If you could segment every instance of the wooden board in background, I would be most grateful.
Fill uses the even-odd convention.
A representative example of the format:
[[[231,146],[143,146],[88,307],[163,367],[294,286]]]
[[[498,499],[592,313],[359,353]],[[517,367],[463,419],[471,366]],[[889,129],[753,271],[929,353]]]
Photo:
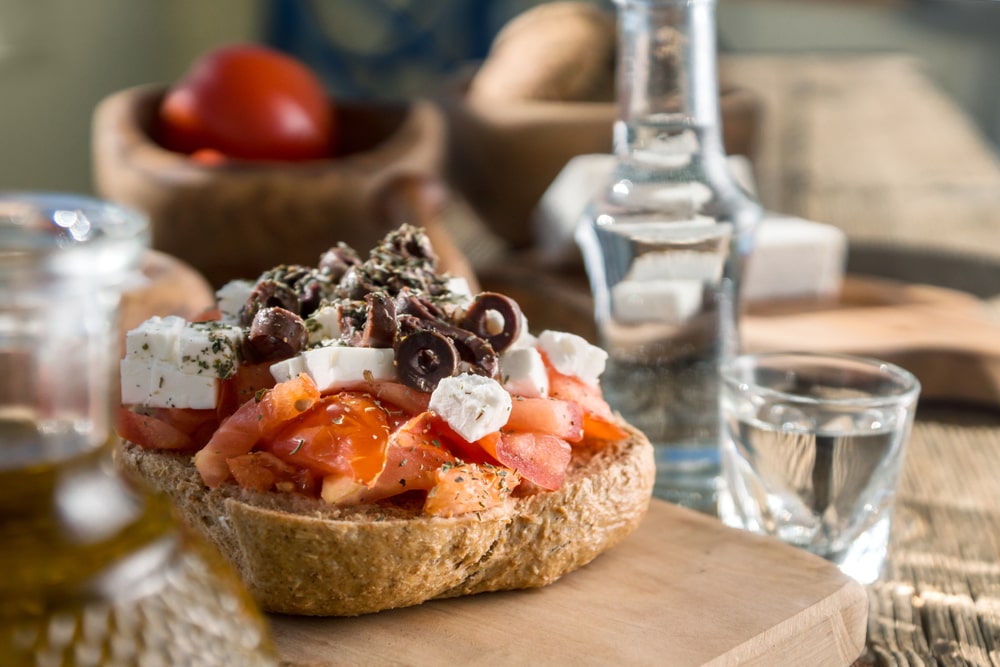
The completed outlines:
[[[659,664],[675,667],[809,665],[813,667],[843,667],[860,655],[865,639],[867,599],[863,588],[826,561],[773,540],[727,528],[714,519],[655,499],[644,522],[628,539],[587,566],[542,589],[488,594],[426,603],[419,606],[353,618],[270,617],[283,665],[287,667],[404,664],[416,666],[445,665],[529,664],[620,665]]]
[[[793,350],[858,354],[872,356],[901,365],[915,374],[922,383],[921,399],[1000,405],[1000,322],[990,316],[982,301],[970,295],[951,289],[868,278],[849,277],[845,282],[839,302],[809,306],[794,303],[762,305],[752,309],[740,327],[746,351]]]

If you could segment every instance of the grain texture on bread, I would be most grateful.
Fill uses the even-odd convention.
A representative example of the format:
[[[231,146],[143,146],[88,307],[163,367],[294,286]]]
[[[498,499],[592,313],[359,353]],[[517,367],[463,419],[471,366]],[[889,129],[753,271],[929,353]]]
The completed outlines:
[[[184,520],[211,540],[236,567],[250,591],[266,611],[303,615],[348,616],[412,605],[428,600],[499,590],[541,587],[584,565],[634,531],[649,506],[655,472],[652,447],[642,434],[627,425],[628,439],[594,448],[580,448],[575,452],[562,489],[511,499],[506,506],[446,519],[420,514],[420,505],[381,504],[342,509],[298,495],[248,492],[231,483],[212,490],[204,486],[188,455],[147,450],[126,442],[119,447],[117,460],[124,471],[172,498]]]

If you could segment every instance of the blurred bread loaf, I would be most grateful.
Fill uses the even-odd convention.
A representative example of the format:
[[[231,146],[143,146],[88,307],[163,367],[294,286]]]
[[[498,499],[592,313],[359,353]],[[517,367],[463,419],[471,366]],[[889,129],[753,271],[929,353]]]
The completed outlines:
[[[478,99],[599,102],[614,100],[616,24],[614,15],[596,6],[579,2],[553,2],[536,6],[515,17],[499,32],[492,45],[488,57],[471,82],[468,95]]]

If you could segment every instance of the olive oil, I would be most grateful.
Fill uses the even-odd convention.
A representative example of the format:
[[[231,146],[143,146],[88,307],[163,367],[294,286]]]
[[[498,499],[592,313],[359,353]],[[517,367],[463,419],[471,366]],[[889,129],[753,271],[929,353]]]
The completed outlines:
[[[231,665],[276,665],[263,617],[226,561],[176,523],[166,500],[129,484],[116,473],[113,460],[112,404],[117,403],[118,315],[121,291],[138,279],[139,261],[148,244],[148,222],[141,214],[100,201],[71,195],[18,193],[0,195],[0,667]]]
[[[95,447],[81,441],[78,454],[57,462],[42,462],[26,467],[0,471],[0,666],[91,665],[275,665],[263,618],[226,562],[194,536],[178,527],[165,500],[130,487],[114,473],[110,443]],[[0,419],[0,450],[9,445],[24,445],[27,439],[41,440],[37,426],[29,421]]]

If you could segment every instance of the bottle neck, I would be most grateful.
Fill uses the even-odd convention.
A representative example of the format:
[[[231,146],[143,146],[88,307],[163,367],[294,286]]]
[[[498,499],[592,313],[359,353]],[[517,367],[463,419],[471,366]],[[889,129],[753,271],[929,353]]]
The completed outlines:
[[[716,51],[715,0],[616,0],[618,7],[619,48],[617,78],[618,118],[615,127],[615,152],[623,162],[647,169],[669,168],[696,153],[703,157],[724,154],[721,138]]]

